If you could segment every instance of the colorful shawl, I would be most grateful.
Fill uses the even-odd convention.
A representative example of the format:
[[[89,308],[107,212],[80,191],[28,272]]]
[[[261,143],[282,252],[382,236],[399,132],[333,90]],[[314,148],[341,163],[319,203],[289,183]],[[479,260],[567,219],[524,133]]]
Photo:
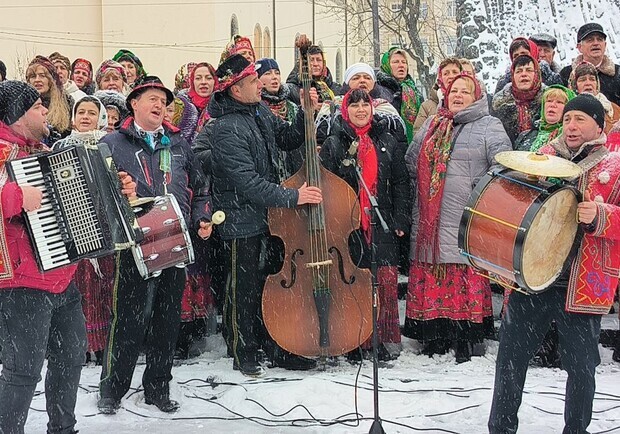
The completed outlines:
[[[441,205],[447,170],[447,165],[452,151],[453,113],[446,108],[440,106],[436,115],[434,115],[421,145],[420,155],[417,166],[418,174],[418,187],[419,225],[417,239],[417,258],[422,261],[430,255],[432,263],[437,263],[439,256],[439,243],[438,234]]]
[[[532,129],[532,113],[530,113],[529,106],[535,99],[542,86],[542,79],[539,65],[537,60],[530,56],[525,55],[521,55],[516,57],[511,67],[511,80],[512,84],[511,89],[516,104],[518,116],[518,133]],[[517,89],[514,77],[514,73],[516,66],[516,60],[523,56],[528,56],[532,61],[536,71],[532,87],[528,90],[522,91]]]
[[[410,75],[408,73],[404,80],[400,82],[401,88],[401,96],[402,100],[400,114],[405,123],[408,143],[413,139],[414,131],[413,126],[423,100],[423,98]],[[395,53],[401,54],[406,57],[405,51],[396,47],[394,47],[382,55],[381,66],[381,70],[387,74],[392,75],[390,63],[390,57]]]

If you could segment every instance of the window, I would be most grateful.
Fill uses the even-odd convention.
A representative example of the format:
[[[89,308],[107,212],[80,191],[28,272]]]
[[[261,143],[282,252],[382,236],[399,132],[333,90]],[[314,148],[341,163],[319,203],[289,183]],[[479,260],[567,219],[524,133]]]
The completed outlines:
[[[393,15],[398,15],[401,11],[402,6],[401,3],[392,3],[390,6],[390,8],[392,12]]]
[[[452,0],[453,1],[447,1],[446,6],[447,4],[446,16],[450,18],[455,18],[456,16],[456,2]]]
[[[428,14],[428,3],[426,2],[420,2],[419,17],[423,20],[427,18]]]
[[[448,56],[454,56],[456,52],[457,40],[455,37],[448,37],[445,43],[445,54]]]
[[[232,14],[231,19],[230,25],[231,39],[234,35],[239,34],[239,28],[237,16],[234,14]]]
[[[335,67],[335,76],[336,74],[335,81],[339,83],[341,83],[342,82],[343,66],[341,49],[339,47],[336,54]]]
[[[429,39],[425,37],[421,37],[420,39],[421,45],[422,45],[424,54],[426,55],[430,54],[430,48]]]
[[[395,47],[401,48],[401,44],[399,36],[393,36],[390,40],[390,48]]]
[[[263,57],[272,57],[271,52],[271,47],[272,43],[271,38],[270,31],[268,27],[265,27],[264,31],[263,40]]]
[[[260,56],[262,55],[263,37],[262,30],[260,24],[257,23],[255,26],[254,33],[254,51],[256,56]]]

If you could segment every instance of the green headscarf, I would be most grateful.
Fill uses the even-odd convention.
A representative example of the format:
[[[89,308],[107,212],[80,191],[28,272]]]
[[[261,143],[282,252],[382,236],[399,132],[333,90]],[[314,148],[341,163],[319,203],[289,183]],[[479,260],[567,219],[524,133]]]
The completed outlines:
[[[567,102],[573,99],[576,95],[574,91],[562,85],[555,84],[548,87],[543,94],[541,104],[541,118],[539,127],[539,131],[531,146],[530,151],[535,152],[555,138],[559,136],[562,132],[562,120],[554,124],[548,124],[545,117],[545,106],[546,98],[551,90],[558,89],[564,92],[567,98]]]
[[[406,134],[409,143],[413,139],[414,131],[413,126],[423,100],[423,98],[410,75],[408,73],[404,80],[400,82],[402,99],[400,114],[406,125]],[[393,77],[390,62],[391,56],[395,53],[403,55],[407,59],[405,51],[397,47],[393,47],[383,54],[381,61],[381,70]]]

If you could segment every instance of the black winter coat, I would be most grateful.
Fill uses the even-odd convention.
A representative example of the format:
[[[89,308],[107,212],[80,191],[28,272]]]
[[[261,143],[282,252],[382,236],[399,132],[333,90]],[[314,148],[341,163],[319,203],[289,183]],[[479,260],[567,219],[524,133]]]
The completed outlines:
[[[268,233],[267,216],[267,207],[281,207],[292,208],[297,206],[298,190],[285,188],[279,185],[277,169],[278,147],[286,150],[298,147],[303,143],[304,135],[303,111],[299,112],[295,121],[292,125],[274,115],[268,107],[262,103],[254,104],[243,104],[233,99],[225,92],[219,92],[214,95],[209,104],[209,114],[216,119],[212,122],[210,139],[213,145],[211,157],[212,191],[214,209],[223,210],[226,214],[226,221],[217,228],[223,240],[251,236]]]
[[[293,69],[289,74],[287,78],[285,83],[288,87],[289,91],[289,99],[299,106],[301,104],[299,91],[302,86],[301,79],[299,78],[298,69]],[[341,85],[334,81],[331,72],[328,67],[327,71],[327,75],[324,81],[334,94],[335,95],[341,94]],[[311,84],[311,86],[316,88],[314,81]],[[324,102],[321,99],[320,102]]]
[[[137,184],[136,190],[138,197],[152,197],[164,195],[164,174],[160,167],[161,150],[165,148],[161,144],[161,136],[156,139],[155,150],[151,149],[142,136],[135,129],[133,117],[130,116],[123,121],[118,131],[110,133],[103,137],[101,142],[108,144],[118,170],[127,172]],[[200,220],[210,221],[211,215],[209,203],[207,182],[187,141],[183,138],[178,129],[168,124],[164,124],[164,131],[170,141],[171,161],[171,181],[167,188],[168,192],[174,196],[180,207],[188,226],[198,229]]]
[[[377,199],[380,211],[390,230],[386,234],[377,222],[376,238],[377,242],[377,260],[380,265],[398,265],[399,252],[398,239],[394,230],[402,230],[406,235],[409,231],[410,207],[410,188],[409,177],[404,158],[405,150],[389,132],[384,122],[375,117],[371,128],[370,135],[376,149],[379,165],[377,188]],[[359,194],[360,187],[356,173],[355,165],[346,166],[343,162],[349,156],[348,151],[351,143],[358,138],[352,128],[341,120],[321,148],[320,157],[325,168],[343,179]],[[361,229],[354,232],[349,240],[351,255],[355,263],[359,263],[366,268],[370,265],[370,251]]]

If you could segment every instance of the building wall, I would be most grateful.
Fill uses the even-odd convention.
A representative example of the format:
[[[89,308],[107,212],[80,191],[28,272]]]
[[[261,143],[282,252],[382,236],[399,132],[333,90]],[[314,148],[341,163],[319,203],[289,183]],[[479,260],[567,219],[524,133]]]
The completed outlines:
[[[267,29],[273,38],[273,12],[271,0],[242,0],[236,1],[204,0],[204,4],[188,0],[132,0],[122,4],[117,0],[79,0],[79,4],[71,7],[59,7],[59,2],[32,0],[25,6],[21,0],[4,0],[0,6],[0,57],[7,65],[8,77],[22,79],[23,66],[36,54],[48,55],[54,51],[58,51],[70,58],[83,57],[89,59],[95,67],[103,60],[111,57],[121,48],[129,49],[138,55],[149,73],[159,76],[169,86],[173,86],[174,76],[181,65],[191,61],[207,61],[217,66],[222,50],[230,39],[232,14],[236,14],[240,34],[247,36],[255,43],[254,36],[257,23],[260,27],[262,44]],[[312,39],[312,5],[306,0],[280,2],[276,0],[276,56],[283,75],[287,76],[294,64],[294,41],[297,33],[305,33]],[[329,67],[335,75],[339,47],[341,60],[344,55],[344,24],[317,6],[315,19],[316,41],[323,45]]]

